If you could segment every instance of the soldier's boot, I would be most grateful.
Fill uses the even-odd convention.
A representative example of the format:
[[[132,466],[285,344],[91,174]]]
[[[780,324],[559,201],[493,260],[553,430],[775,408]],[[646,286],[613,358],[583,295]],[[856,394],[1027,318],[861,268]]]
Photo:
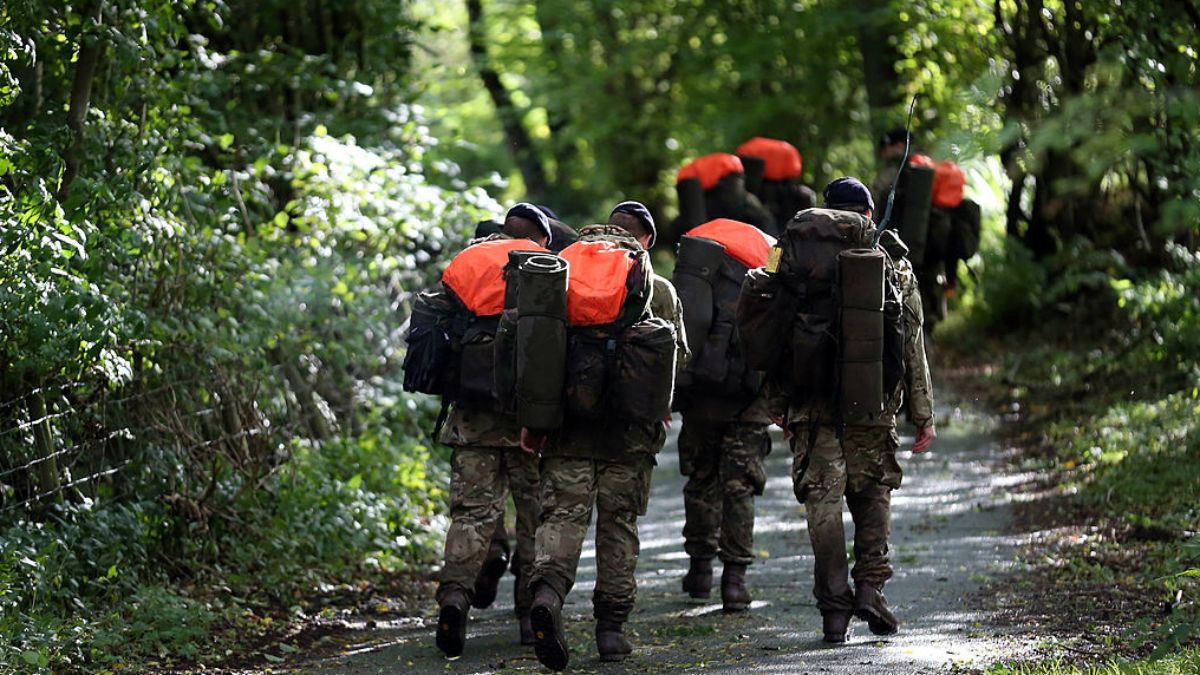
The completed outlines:
[[[539,583],[534,590],[534,597],[530,617],[534,640],[535,653],[539,662],[554,671],[564,671],[569,661],[569,652],[561,619],[562,599],[553,588],[544,583]]]
[[[682,582],[682,590],[692,598],[697,599],[710,599],[713,580],[713,568],[712,559],[705,559],[692,557],[690,561],[689,569]]]
[[[462,653],[465,645],[467,620],[470,607],[470,602],[463,591],[453,591],[443,601],[439,610],[438,623],[435,638],[435,642],[438,649],[451,659],[458,658]]]
[[[633,647],[624,634],[622,622],[606,619],[598,619],[596,626],[596,642],[600,660],[610,662],[623,661],[632,653]]]
[[[879,588],[869,583],[858,583],[856,590],[854,615],[867,622],[868,627],[873,634],[880,636],[889,636],[897,633],[899,624],[897,619],[887,606],[886,599]]]
[[[483,609],[491,606],[497,596],[499,583],[509,565],[509,552],[507,543],[499,540],[492,540],[490,547],[482,568],[476,578],[473,593],[472,604],[475,608]]]
[[[531,646],[535,644],[534,633],[529,612],[522,612],[517,615],[519,627],[519,638],[521,646]]]
[[[832,610],[822,612],[823,633],[824,641],[832,643],[843,643],[848,640],[850,633],[850,620],[853,615],[851,611],[845,610]]]
[[[743,564],[725,563],[721,579],[721,593],[724,612],[738,612],[747,610],[751,603],[751,596],[745,584],[745,574],[747,566]]]

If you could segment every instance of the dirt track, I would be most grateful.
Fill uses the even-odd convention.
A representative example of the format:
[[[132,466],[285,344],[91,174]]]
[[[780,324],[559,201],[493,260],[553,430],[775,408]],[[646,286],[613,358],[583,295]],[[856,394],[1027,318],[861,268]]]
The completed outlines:
[[[972,594],[990,577],[1014,566],[1016,540],[1003,534],[1010,516],[1008,489],[1019,479],[999,474],[999,452],[979,419],[943,408],[939,439],[932,454],[914,457],[903,451],[904,486],[894,494],[892,558],[897,574],[885,590],[902,623],[900,634],[880,642],[857,620],[850,643],[834,648],[820,641],[820,618],[810,594],[812,559],[802,508],[794,499],[788,475],[790,456],[780,436],[769,460],[767,493],[758,500],[755,545],[760,557],[747,576],[755,601],[750,613],[724,616],[717,599],[706,605],[689,604],[678,588],[688,562],[681,546],[682,486],[673,439],[659,456],[649,514],[640,521],[642,556],[639,565],[639,601],[629,626],[637,650],[624,664],[600,664],[593,643],[590,598],[595,570],[593,548],[584,548],[578,582],[565,609],[572,652],[571,671],[601,673],[683,671],[794,673],[937,673],[958,665],[980,665],[1025,651],[1029,639],[998,634]],[[473,614],[466,653],[458,661],[446,662],[432,644],[433,603],[426,616],[385,623],[366,633],[341,655],[294,668],[292,672],[327,674],[545,672],[528,649],[519,646],[511,609],[511,580],[508,576],[496,606]]]

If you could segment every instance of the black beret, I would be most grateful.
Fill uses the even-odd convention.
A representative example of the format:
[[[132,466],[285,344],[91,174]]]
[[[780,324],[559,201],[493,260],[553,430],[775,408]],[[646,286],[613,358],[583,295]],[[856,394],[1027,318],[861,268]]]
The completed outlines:
[[[617,205],[610,214],[610,219],[613,214],[620,213],[631,215],[639,219],[647,229],[650,235],[650,241],[649,246],[653,247],[656,241],[657,235],[654,219],[645,205],[636,201],[626,201]]]

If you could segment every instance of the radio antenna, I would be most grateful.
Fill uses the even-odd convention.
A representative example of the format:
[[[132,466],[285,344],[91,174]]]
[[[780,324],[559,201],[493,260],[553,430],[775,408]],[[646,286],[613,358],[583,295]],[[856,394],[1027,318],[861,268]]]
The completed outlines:
[[[874,238],[873,247],[878,245],[879,239],[890,223],[894,205],[895,194],[899,178],[901,173],[907,165],[911,144],[911,123],[918,97],[915,93],[911,101],[906,124],[905,151],[901,162],[892,183],[888,196],[884,215],[878,227]]]

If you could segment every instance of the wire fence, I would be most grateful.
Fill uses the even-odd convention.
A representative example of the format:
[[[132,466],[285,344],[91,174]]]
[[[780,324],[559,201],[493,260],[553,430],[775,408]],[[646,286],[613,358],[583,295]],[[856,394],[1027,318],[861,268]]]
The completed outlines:
[[[234,369],[190,370],[153,374],[113,391],[95,383],[75,381],[34,386],[0,402],[0,525],[18,520],[44,517],[52,504],[77,503],[152,493],[173,503],[187,503],[200,507],[223,496],[221,486],[259,485],[287,460],[296,439],[314,441],[312,430],[336,426],[336,419],[313,420],[311,416],[335,417],[328,405],[321,405],[300,367],[288,362],[242,372]]]

